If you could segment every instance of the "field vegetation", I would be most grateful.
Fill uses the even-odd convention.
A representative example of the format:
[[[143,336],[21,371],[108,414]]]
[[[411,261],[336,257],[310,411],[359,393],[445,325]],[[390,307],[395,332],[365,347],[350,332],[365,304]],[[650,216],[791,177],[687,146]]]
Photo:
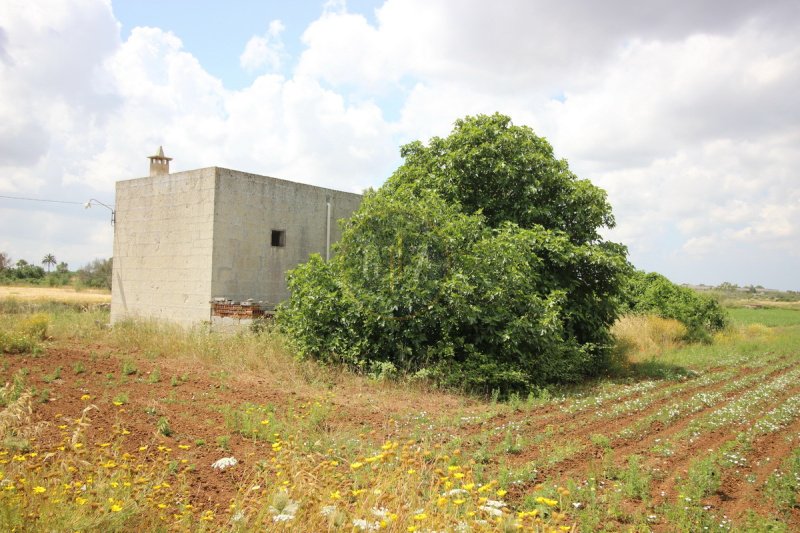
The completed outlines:
[[[681,322],[642,314],[623,318],[614,327],[620,364],[606,376],[580,385],[541,388],[505,399],[448,394],[419,379],[394,380],[294,358],[282,335],[274,331],[223,336],[201,329],[187,330],[146,322],[126,322],[107,329],[108,309],[61,302],[5,300],[0,303],[0,373],[0,529],[13,530],[372,531],[792,531],[800,527],[797,498],[800,475],[800,325],[775,316],[771,309],[749,309],[707,344],[687,344]]]

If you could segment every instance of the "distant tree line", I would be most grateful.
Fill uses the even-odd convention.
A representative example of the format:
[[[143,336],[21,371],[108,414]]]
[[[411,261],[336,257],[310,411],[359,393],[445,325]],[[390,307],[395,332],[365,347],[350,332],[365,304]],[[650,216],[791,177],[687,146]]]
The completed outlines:
[[[112,259],[96,259],[84,266],[74,271],[70,270],[67,262],[58,262],[54,254],[46,254],[41,261],[42,266],[20,259],[14,262],[8,253],[0,251],[0,284],[27,284],[49,286],[57,286],[74,285],[80,287],[105,288],[110,290],[111,286]]]

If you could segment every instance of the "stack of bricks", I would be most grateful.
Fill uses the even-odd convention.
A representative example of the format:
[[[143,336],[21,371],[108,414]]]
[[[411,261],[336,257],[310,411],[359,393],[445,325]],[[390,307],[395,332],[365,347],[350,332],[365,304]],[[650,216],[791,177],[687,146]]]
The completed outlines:
[[[235,318],[240,319],[257,318],[271,315],[272,313],[266,309],[261,303],[241,302],[229,301],[231,300],[219,301],[211,301],[212,316]]]

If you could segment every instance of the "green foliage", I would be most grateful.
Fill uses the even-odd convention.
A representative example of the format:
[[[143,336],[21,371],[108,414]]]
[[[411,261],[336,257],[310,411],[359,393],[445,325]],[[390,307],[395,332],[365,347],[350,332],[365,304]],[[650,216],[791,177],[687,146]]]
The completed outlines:
[[[498,115],[468,118],[458,122],[451,137],[432,140],[429,148],[417,142],[402,148],[406,161],[380,190],[367,193],[360,207],[346,223],[334,258],[326,264],[318,255],[289,273],[290,300],[280,309],[279,319],[301,354],[371,372],[388,362],[399,372],[486,394],[498,388],[505,394],[552,382],[569,382],[602,372],[609,363],[609,326],[616,318],[616,299],[628,270],[623,246],[599,241],[597,228],[614,223],[603,192],[569,173],[565,162],[554,160],[550,146],[528,128],[511,126],[509,118]],[[476,186],[486,195],[473,194]]]
[[[68,269],[68,265],[62,262],[58,264],[55,271],[51,273],[50,268],[56,264],[55,257],[51,254],[47,254],[43,259],[41,263],[47,266],[47,272],[41,267],[30,263],[25,260],[18,260],[13,267],[11,261],[7,254],[0,252],[0,283],[11,284],[23,284],[57,286],[63,286],[70,282],[71,274]]]
[[[22,281],[31,281],[35,282],[44,278],[45,276],[45,271],[42,267],[28,263],[27,261],[21,259],[16,262],[15,267],[9,267],[8,265],[1,271],[2,279],[7,282]]]
[[[641,314],[654,314],[663,318],[670,318],[678,320],[687,326],[686,340],[693,341],[710,342],[712,333],[724,329],[729,322],[728,315],[716,300],[687,288],[676,285],[662,275],[652,272],[635,271],[629,278],[625,291],[626,304],[630,311]]]
[[[96,259],[80,269],[76,272],[79,283],[85,286],[99,288],[111,289],[112,263],[112,258],[107,259]]]
[[[392,189],[411,186],[418,190],[434,190],[448,203],[459,205],[465,214],[481,213],[490,227],[498,227],[509,220],[524,228],[542,227],[567,234],[572,242],[583,243],[599,240],[598,228],[614,226],[614,220],[604,191],[585,180],[580,180],[569,170],[567,161],[555,159],[553,148],[545,138],[536,136],[530,127],[513,125],[509,117],[496,113],[457,120],[453,132],[446,138],[433,137],[427,147],[418,141],[402,147],[401,154],[406,160],[385,185]]]

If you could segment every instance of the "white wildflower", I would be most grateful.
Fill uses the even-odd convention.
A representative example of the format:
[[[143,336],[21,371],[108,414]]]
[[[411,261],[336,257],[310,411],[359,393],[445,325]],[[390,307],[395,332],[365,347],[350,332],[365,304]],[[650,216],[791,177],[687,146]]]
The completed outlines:
[[[486,501],[484,505],[486,506],[495,508],[500,509],[506,506],[506,503],[502,501],[490,499]]]
[[[381,519],[384,519],[388,517],[389,513],[388,509],[382,507],[380,508],[372,508],[371,511],[374,516]]]
[[[377,530],[381,527],[379,522],[375,522],[371,523],[364,519],[353,519],[352,523],[354,528],[356,528],[362,531],[373,531]]]

